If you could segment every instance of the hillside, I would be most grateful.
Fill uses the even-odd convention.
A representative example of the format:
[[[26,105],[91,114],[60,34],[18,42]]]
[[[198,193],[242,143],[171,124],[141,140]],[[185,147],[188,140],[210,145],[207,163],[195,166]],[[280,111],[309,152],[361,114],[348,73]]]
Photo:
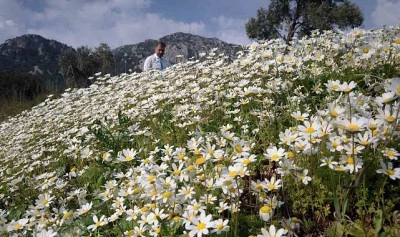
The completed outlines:
[[[277,39],[249,45],[231,64],[224,56],[211,52],[199,59],[172,66],[163,71],[124,73],[118,76],[102,75],[88,88],[69,89],[58,98],[50,96],[42,103],[0,124],[0,236],[9,236],[258,236],[399,236],[400,184],[400,26],[370,31],[354,29],[346,33],[326,31],[293,42],[289,47]]]

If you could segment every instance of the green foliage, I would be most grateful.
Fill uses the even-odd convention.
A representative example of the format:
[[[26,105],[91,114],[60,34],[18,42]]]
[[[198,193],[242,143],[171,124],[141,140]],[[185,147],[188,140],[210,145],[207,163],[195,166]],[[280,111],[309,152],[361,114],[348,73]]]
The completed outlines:
[[[104,74],[110,72],[111,68],[115,63],[115,59],[113,54],[110,48],[107,44],[103,43],[94,49],[84,46],[78,47],[76,51],[69,49],[62,51],[59,60],[59,66],[61,67],[61,71],[64,77],[67,88],[77,88],[86,87],[94,81],[87,78],[94,76],[93,75],[98,72],[102,72]]]
[[[114,65],[115,61],[114,55],[111,50],[109,46],[105,43],[101,43],[98,47],[96,47],[94,52],[95,56],[100,62],[100,71],[104,73],[110,73],[111,67]]]
[[[359,7],[348,1],[316,0],[272,0],[267,10],[262,8],[258,10],[256,18],[250,18],[245,26],[248,38],[262,40],[267,39],[282,38],[286,43],[290,43],[293,37],[297,34],[300,36],[310,35],[313,30],[330,30],[336,27],[341,29],[352,28],[360,26],[364,20],[363,15]]]

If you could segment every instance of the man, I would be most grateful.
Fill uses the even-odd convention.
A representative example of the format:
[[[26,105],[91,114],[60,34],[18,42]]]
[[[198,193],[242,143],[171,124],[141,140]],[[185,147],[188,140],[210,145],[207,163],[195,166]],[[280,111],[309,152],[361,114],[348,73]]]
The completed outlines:
[[[146,58],[143,69],[144,71],[153,70],[163,70],[171,65],[169,61],[163,57],[165,51],[166,45],[163,41],[158,41],[155,47],[155,53],[152,55]]]

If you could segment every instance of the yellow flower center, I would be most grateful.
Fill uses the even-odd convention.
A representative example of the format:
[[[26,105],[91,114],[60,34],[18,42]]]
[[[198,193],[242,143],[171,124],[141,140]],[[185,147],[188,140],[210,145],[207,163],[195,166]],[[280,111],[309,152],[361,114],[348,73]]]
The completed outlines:
[[[304,144],[297,144],[296,147],[297,149],[302,150],[306,147],[305,146]]]
[[[70,219],[72,216],[72,212],[66,212],[65,214],[64,212],[63,219]]]
[[[178,156],[179,161],[180,160],[183,160],[184,156],[183,152],[182,154],[181,152]]]
[[[260,210],[261,212],[262,213],[270,213],[271,211],[271,207],[269,206],[263,206],[263,208],[262,206]]]
[[[152,197],[153,196],[157,195],[157,192],[154,188],[151,192]]]
[[[125,161],[130,161],[134,158],[130,155],[127,155],[125,158]]]
[[[235,171],[230,171],[229,174],[230,177],[236,177],[234,176],[238,175],[238,171],[233,170]]]
[[[390,124],[391,123],[395,121],[395,117],[391,115],[390,115],[386,117],[386,122],[387,120]]]
[[[395,40],[395,44],[400,44],[400,38],[398,38]]]
[[[206,224],[205,224],[201,222],[197,225],[196,229],[199,231],[202,230],[206,228]]]
[[[288,158],[291,159],[295,157],[295,154],[293,152],[289,151],[288,154]]]
[[[384,102],[387,103],[391,102],[393,98],[389,97],[387,98],[386,99],[385,97]]]
[[[363,51],[363,53],[367,54],[369,51],[369,49],[368,48],[364,48]]]
[[[354,161],[352,157],[348,157],[347,159],[347,163],[350,164],[354,164]]]
[[[247,165],[250,163],[250,159],[243,159],[242,164]]]
[[[147,181],[151,182],[155,180],[156,178],[156,176],[152,175],[148,177],[147,180]]]
[[[205,163],[206,162],[206,158],[204,157],[199,157],[201,158],[197,158],[195,162],[196,162],[197,165],[200,165]]]
[[[377,129],[377,124],[371,123],[370,122],[369,127],[372,131],[373,130]]]
[[[304,119],[303,116],[299,115],[295,118],[298,120],[299,120],[299,121]]]
[[[340,166],[339,166],[334,169],[337,171],[344,171],[344,167]]]
[[[386,155],[389,157],[395,156],[395,152],[394,152],[391,150],[387,150]]]
[[[332,110],[331,109],[330,114],[332,117],[337,117],[338,113],[336,110]]]
[[[263,189],[263,185],[262,184],[258,184],[254,187],[258,190],[259,190]]]
[[[23,225],[18,223],[17,223],[14,228],[15,230],[19,230],[23,228]]]
[[[48,204],[48,200],[47,199],[43,199],[41,202],[42,205],[44,205]]]
[[[225,180],[224,183],[225,186],[228,186],[232,184],[233,183],[232,180]]]
[[[141,208],[141,212],[147,212],[148,211],[148,207],[145,206]]]
[[[171,196],[171,192],[167,191],[162,194],[163,198],[169,198]]]
[[[306,128],[305,132],[308,134],[310,134],[314,132],[316,130],[312,127],[307,127],[309,128]]]
[[[359,131],[360,127],[359,125],[352,123],[347,126],[347,130],[353,132]]]
[[[179,170],[174,170],[173,173],[175,175],[180,175],[181,171]]]
[[[274,190],[275,189],[275,185],[273,184],[268,184],[268,188],[271,190]]]
[[[271,159],[276,161],[277,160],[281,157],[276,153],[275,153],[271,155]]]
[[[240,146],[238,145],[237,144],[234,148],[237,153],[239,153],[243,152],[243,148]]]
[[[388,169],[387,168],[386,173],[390,176],[394,175],[394,171],[392,169]]]

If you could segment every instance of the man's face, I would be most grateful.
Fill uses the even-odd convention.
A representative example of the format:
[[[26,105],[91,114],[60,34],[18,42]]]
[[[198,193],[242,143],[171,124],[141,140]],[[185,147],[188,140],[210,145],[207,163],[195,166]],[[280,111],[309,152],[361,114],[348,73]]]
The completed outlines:
[[[155,53],[156,53],[158,57],[162,57],[163,56],[165,51],[165,47],[160,46],[162,45],[157,45],[155,49]]]

